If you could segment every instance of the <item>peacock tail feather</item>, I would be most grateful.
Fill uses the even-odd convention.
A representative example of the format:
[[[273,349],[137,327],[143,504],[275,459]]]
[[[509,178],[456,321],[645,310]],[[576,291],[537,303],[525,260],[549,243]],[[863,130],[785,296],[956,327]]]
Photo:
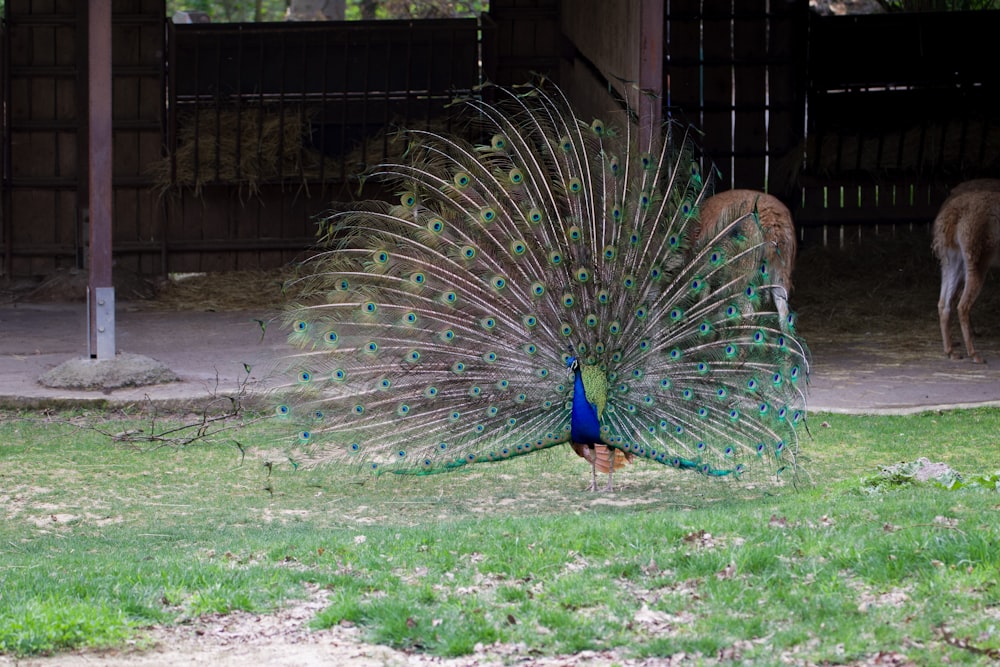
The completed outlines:
[[[326,219],[326,250],[307,262],[302,301],[288,310],[291,378],[282,388],[278,416],[287,422],[300,458],[399,473],[432,473],[513,458],[572,442],[575,433],[597,432],[600,444],[648,461],[721,478],[794,469],[799,429],[805,417],[808,351],[792,332],[784,332],[766,296],[769,284],[762,239],[751,213],[732,220],[713,237],[693,243],[699,202],[711,193],[711,180],[701,175],[691,131],[672,124],[652,145],[641,146],[627,121],[621,129],[576,118],[558,88],[544,84],[494,91],[501,101],[466,100],[485,137],[480,145],[429,131],[409,131],[406,163],[379,165],[370,175],[397,188],[395,202],[368,202]]]

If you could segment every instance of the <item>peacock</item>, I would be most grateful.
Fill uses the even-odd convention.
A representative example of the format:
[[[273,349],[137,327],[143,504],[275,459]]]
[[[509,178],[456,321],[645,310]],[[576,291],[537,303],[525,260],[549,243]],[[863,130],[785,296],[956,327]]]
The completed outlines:
[[[476,140],[420,129],[405,131],[405,159],[375,167],[368,175],[393,192],[391,200],[358,202],[323,219],[324,246],[304,264],[294,287],[301,296],[286,312],[291,346],[276,415],[286,426],[297,457],[322,464],[355,466],[379,474],[431,474],[509,460],[567,444],[591,465],[591,490],[613,491],[613,472],[629,462],[645,461],[711,478],[785,480],[795,469],[799,430],[805,423],[810,353],[792,329],[786,331],[767,294],[773,286],[764,251],[766,243],[752,211],[717,226],[714,234],[698,239],[698,205],[712,193],[711,169],[700,168],[694,129],[672,121],[642,146],[626,110],[621,125],[579,119],[559,87],[543,79],[520,87],[484,86],[483,94],[463,100]],[[597,472],[607,472],[607,484],[599,490]]]

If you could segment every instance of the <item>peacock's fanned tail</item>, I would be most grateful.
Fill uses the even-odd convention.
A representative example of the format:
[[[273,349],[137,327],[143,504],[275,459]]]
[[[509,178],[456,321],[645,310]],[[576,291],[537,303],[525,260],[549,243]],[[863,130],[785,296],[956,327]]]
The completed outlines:
[[[604,444],[652,461],[717,477],[777,472],[795,465],[798,427],[803,421],[809,356],[801,340],[782,330],[770,302],[760,235],[750,213],[697,245],[688,244],[697,223],[697,206],[711,188],[695,160],[690,133],[674,125],[651,146],[638,146],[634,132],[576,118],[557,88],[541,85],[519,89],[494,89],[501,102],[467,101],[485,132],[482,146],[427,131],[410,131],[407,162],[380,165],[372,175],[392,182],[399,192],[394,203],[371,203],[329,218],[328,250],[307,263],[309,293],[290,312],[293,372],[277,409],[302,451],[315,461],[356,464],[380,471],[428,473],[519,456],[569,442],[573,376],[566,362],[572,356],[605,372],[608,389],[601,424]]]

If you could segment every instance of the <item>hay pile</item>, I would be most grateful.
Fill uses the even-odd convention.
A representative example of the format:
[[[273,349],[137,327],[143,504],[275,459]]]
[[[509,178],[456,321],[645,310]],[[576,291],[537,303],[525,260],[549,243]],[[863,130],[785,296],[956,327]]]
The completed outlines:
[[[150,309],[176,311],[194,310],[215,312],[248,310],[253,311],[279,310],[299,296],[296,287],[286,285],[296,274],[296,266],[287,266],[268,270],[250,270],[189,274],[171,274],[153,301],[147,302],[146,307]]]
[[[178,138],[176,151],[151,165],[148,172],[154,184],[153,188],[160,196],[174,189],[191,188],[195,196],[202,196],[204,186],[211,184],[239,185],[244,197],[258,194],[261,184],[292,181],[307,189],[309,182],[359,178],[370,167],[383,162],[401,162],[406,160],[410,142],[399,130],[408,124],[400,118],[366,137],[358,137],[339,159],[326,156],[311,145],[317,110],[293,106],[231,110],[203,107],[194,112],[180,113],[178,119]],[[447,117],[437,117],[414,123],[417,129],[448,134],[454,130]]]
[[[254,108],[239,111],[204,108],[194,113],[184,114],[179,123],[178,148],[173,156],[169,155],[151,166],[150,173],[155,183],[154,188],[161,194],[178,187],[191,187],[199,197],[205,184],[213,183],[236,184],[247,194],[256,194],[263,182],[295,179],[305,185],[309,178],[317,175],[323,156],[316,150],[306,146],[304,139],[309,133],[311,113],[286,106],[283,113],[280,109]]]

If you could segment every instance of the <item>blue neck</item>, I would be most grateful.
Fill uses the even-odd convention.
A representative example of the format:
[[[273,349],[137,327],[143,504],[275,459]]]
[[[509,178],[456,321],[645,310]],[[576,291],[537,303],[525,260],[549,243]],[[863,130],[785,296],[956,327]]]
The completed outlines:
[[[587,400],[580,369],[576,368],[574,372],[574,391],[572,403],[571,422],[571,437],[573,442],[584,444],[598,444],[602,442],[600,430],[600,422],[594,405]]]

